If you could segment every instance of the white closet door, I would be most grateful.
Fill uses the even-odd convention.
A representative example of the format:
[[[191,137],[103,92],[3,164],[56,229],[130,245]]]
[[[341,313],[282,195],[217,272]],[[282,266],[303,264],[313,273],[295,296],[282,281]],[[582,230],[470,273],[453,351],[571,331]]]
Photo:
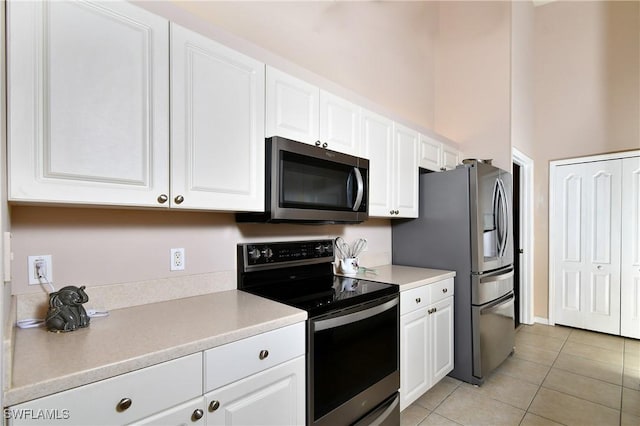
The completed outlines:
[[[554,246],[555,260],[554,278],[555,282],[555,303],[556,323],[619,335],[620,329],[620,218],[621,196],[621,159],[559,166],[554,181],[554,224],[557,232],[549,238]]]
[[[622,185],[623,189],[622,204],[622,251],[621,274],[621,335],[640,339],[640,157],[622,159]]]

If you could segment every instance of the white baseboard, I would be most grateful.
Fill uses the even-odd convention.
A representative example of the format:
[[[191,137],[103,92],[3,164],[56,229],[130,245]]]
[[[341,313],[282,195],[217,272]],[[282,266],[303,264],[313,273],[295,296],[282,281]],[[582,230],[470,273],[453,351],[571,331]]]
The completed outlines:
[[[547,325],[549,324],[549,322],[548,318],[536,317],[534,317],[534,323],[537,323]]]

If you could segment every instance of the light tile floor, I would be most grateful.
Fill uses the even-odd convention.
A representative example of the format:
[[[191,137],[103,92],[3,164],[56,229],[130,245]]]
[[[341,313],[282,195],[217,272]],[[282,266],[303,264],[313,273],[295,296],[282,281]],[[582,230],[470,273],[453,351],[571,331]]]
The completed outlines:
[[[493,372],[480,388],[449,377],[445,378],[401,413],[401,426],[454,425],[520,425],[524,426],[541,425],[625,425],[640,426],[640,340],[631,339],[565,327],[535,324],[531,326],[523,325],[517,330],[515,353]]]

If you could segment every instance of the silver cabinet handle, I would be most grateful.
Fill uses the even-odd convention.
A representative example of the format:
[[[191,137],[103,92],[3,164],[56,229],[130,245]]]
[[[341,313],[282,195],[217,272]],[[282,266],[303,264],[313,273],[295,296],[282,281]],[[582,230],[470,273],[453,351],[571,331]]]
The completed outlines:
[[[323,149],[324,148],[327,148],[328,146],[328,142],[327,144],[326,142],[322,144]]]
[[[443,288],[442,291],[443,293],[447,293],[448,291],[448,289],[447,288]]]
[[[399,214],[399,210],[395,210],[394,214],[395,213],[397,216]]]
[[[165,194],[161,194],[157,197],[157,201],[161,204],[163,204],[167,202],[168,200],[168,196]]]
[[[321,144],[321,143],[319,140],[315,142],[315,146],[320,146]]]
[[[394,210],[390,210],[390,214],[393,215],[394,214]]]
[[[440,170],[441,171],[446,171],[446,168],[445,167],[441,167]]]
[[[179,195],[174,198],[174,202],[177,204],[181,204],[184,200],[184,197],[181,195]]]
[[[602,265],[598,265],[597,268],[599,270],[603,269],[602,268]]]
[[[200,420],[204,415],[204,411],[201,409],[197,409],[192,413],[191,420],[194,421],[194,422]]]
[[[262,360],[266,359],[269,355],[269,351],[267,350],[261,350],[259,354],[259,359]]]
[[[209,412],[213,412],[217,410],[220,406],[220,402],[216,400],[212,400],[214,401],[211,401],[208,407]]]
[[[132,400],[129,398],[122,398],[119,402],[116,407],[117,412],[123,412],[127,410],[132,404]]]
[[[421,303],[421,298],[417,298],[415,299],[416,303],[419,303],[417,304]]]

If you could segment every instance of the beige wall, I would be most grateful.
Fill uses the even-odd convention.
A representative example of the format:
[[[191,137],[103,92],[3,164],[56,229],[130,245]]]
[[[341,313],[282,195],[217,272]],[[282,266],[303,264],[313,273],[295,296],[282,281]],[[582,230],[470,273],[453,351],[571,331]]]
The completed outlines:
[[[193,14],[330,80],[367,98],[412,123],[428,128],[433,128],[433,66],[433,34],[437,20],[437,2],[329,2],[325,1],[281,2],[194,1],[174,0],[175,5]]]
[[[507,170],[511,169],[510,115],[511,7],[510,2],[439,2],[438,31],[436,46],[435,87],[435,131],[458,142],[466,158],[494,159],[494,165]]]
[[[548,189],[549,161],[552,160],[640,148],[640,2],[572,2],[558,1],[535,9],[534,91],[535,122],[534,126],[535,196],[535,290],[534,315],[544,318],[548,318]]]

